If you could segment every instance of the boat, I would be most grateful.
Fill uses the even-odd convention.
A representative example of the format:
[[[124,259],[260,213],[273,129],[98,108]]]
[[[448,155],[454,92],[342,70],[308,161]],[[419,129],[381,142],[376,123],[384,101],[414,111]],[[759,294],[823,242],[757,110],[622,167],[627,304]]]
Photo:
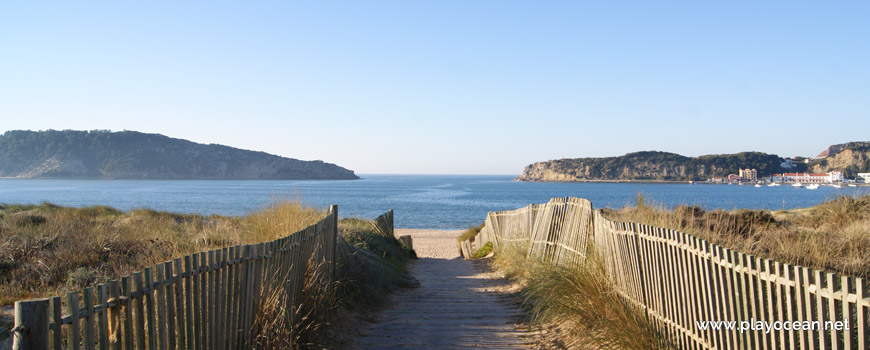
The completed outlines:
[[[832,184],[831,186],[834,188],[840,189],[843,187],[839,184]]]
[[[758,183],[753,186],[757,188],[759,188],[763,186],[759,183]]]
[[[792,187],[800,187],[804,186],[799,182],[795,182],[797,183],[792,184]]]
[[[780,186],[780,184],[778,183],[773,182],[775,183],[771,183],[766,186],[771,187],[776,187]]]
[[[855,184],[850,184],[847,186],[852,187],[857,187],[857,185]]]
[[[818,184],[811,184],[806,186],[806,189],[810,190],[814,190],[819,188],[820,185]]]

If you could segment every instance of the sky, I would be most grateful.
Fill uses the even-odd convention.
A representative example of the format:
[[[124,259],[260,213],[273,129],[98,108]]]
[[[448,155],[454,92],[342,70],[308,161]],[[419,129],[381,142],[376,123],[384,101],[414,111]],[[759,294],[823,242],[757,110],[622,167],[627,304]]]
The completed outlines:
[[[9,1],[0,3],[0,132],[19,129],[132,130],[271,153],[292,158],[328,161],[364,174],[518,174],[530,163],[557,158],[615,156],[648,149],[692,156],[757,150],[784,156],[814,156],[831,144],[870,139],[870,2],[810,1],[373,1],[57,1]]]

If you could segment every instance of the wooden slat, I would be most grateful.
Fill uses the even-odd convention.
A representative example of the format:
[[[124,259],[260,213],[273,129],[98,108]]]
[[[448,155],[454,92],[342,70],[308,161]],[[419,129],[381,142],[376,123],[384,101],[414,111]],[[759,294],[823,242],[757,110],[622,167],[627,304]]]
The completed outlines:
[[[157,350],[156,311],[153,290],[153,269],[150,267],[144,269],[145,287],[143,290],[146,309],[146,320],[147,330],[148,350]]]
[[[97,317],[99,340],[99,348],[102,350],[109,350],[108,307],[108,288],[106,284],[101,284],[97,286],[98,300],[98,304],[101,309]]]
[[[177,344],[176,341],[176,315],[174,286],[178,285],[173,272],[173,266],[171,261],[166,261],[163,265],[163,274],[165,285],[162,291],[164,292],[166,305],[165,320],[166,328],[166,345],[168,349],[175,349]]]
[[[195,311],[193,307],[194,303],[193,292],[195,269],[192,264],[192,259],[190,255],[184,257],[184,263],[186,276],[184,279],[184,292],[185,316],[184,320],[186,343],[186,349],[191,350],[196,349],[195,334],[194,328],[195,324]]]
[[[817,288],[816,296],[817,304],[815,305],[816,311],[817,319],[824,328],[824,323],[828,318],[826,299],[822,296],[822,292],[825,288],[826,282],[824,275],[821,271],[815,270],[813,271],[815,278],[814,278]],[[817,349],[826,350],[830,349],[830,341],[829,332],[825,331],[822,327],[818,333],[819,338],[818,339]]]
[[[125,303],[123,309],[124,318],[123,325],[124,323],[123,334],[123,340],[125,345],[125,349],[132,349],[134,342],[134,328],[133,324],[134,320],[133,312],[134,306],[134,302],[131,297],[131,277],[127,276],[121,278],[121,294],[125,299]]]
[[[835,322],[843,320],[838,315],[838,310],[836,302],[833,298],[828,298],[827,309],[829,321]],[[826,273],[826,279],[827,283],[828,295],[831,295],[839,290],[839,279],[832,273]],[[842,346],[839,341],[837,331],[833,327],[827,332],[830,336],[832,350],[841,350]]]
[[[186,278],[183,278],[182,262],[180,258],[173,259],[173,265],[177,275],[174,277],[175,306],[176,305],[175,311],[177,330],[177,348],[181,349],[185,349],[187,344],[186,331],[185,311],[184,286]]]
[[[227,348],[232,349],[237,347],[236,338],[237,340],[237,329],[238,325],[237,314],[238,309],[237,304],[240,297],[239,285],[238,266],[239,259],[238,252],[239,246],[234,246],[229,249],[231,264],[228,271],[229,273],[229,281],[230,281],[228,297],[228,305]]]
[[[776,307],[776,321],[786,321],[785,317],[783,287],[781,283],[775,281],[771,284],[775,290],[775,302],[771,303]],[[777,333],[779,349],[790,349],[787,342],[786,331],[783,327]],[[773,263],[774,268],[773,277],[778,279],[782,277],[782,272],[783,268],[781,263],[775,260]]]
[[[739,302],[741,307],[740,312],[739,321],[749,322],[752,318],[751,305],[752,302],[749,296],[749,291],[751,287],[750,275],[746,273],[747,269],[747,258],[745,254],[738,252],[733,252],[733,258],[736,265],[734,270],[740,269],[738,273],[739,291],[740,298]],[[754,332],[750,331],[747,331],[740,334],[741,338],[740,346],[745,349],[749,348],[753,345]]]
[[[206,314],[204,318],[206,322],[208,349],[215,349],[216,345],[215,343],[216,333],[217,316],[215,313],[215,309],[217,302],[216,298],[215,271],[215,250],[210,250],[207,255],[207,286],[205,290],[207,291],[207,301]]]
[[[124,301],[120,300],[121,294],[121,288],[118,280],[113,280],[109,282],[110,300],[114,300],[116,304],[109,311],[109,341],[113,350],[121,350],[123,346],[122,339],[122,331],[121,324],[122,312]]]
[[[228,257],[228,248],[223,248],[219,253],[220,259],[218,265],[220,266],[218,280],[219,301],[217,304],[217,318],[219,322],[218,333],[218,340],[217,347],[222,349],[226,348],[226,341],[227,323],[228,321],[226,309],[228,304],[228,298],[229,294],[228,289],[229,283],[228,278],[229,274]]]
[[[769,259],[764,259],[766,276],[765,283],[765,287],[768,294],[768,299],[765,300],[768,312],[768,321],[771,322],[783,319],[778,313],[779,311],[779,302],[778,302],[780,294],[779,285],[776,281],[778,277],[777,271],[778,269],[777,262]],[[770,349],[782,349],[781,334],[782,332],[774,329],[769,332]]]
[[[166,315],[166,306],[165,289],[163,285],[164,279],[163,266],[159,264],[154,267],[155,279],[155,286],[153,294],[155,295],[156,308],[157,314],[157,333],[153,336],[157,337],[158,349],[163,350],[167,350],[167,332],[166,328],[167,324]]]
[[[83,290],[83,305],[86,311],[83,318],[84,326],[84,348],[87,350],[95,349],[95,330],[94,323],[95,319],[94,306],[94,295],[92,287],[88,287]]]
[[[136,333],[136,339],[137,349],[146,349],[146,322],[144,300],[144,284],[141,272],[134,272],[132,275],[134,286],[134,293],[138,293],[138,296],[134,298],[135,320],[134,328]]]
[[[254,252],[252,244],[245,246],[246,262],[245,286],[246,290],[245,294],[246,298],[243,302],[244,304],[241,308],[243,316],[242,317],[242,326],[241,324],[242,336],[241,347],[247,347],[251,328],[251,310],[253,309],[254,289]]]
[[[63,348],[62,333],[62,307],[61,298],[56,296],[57,297],[52,297],[50,301],[51,305],[51,311],[52,313],[51,318],[52,326],[51,330],[52,336],[51,338],[52,346],[55,350],[59,350]]]
[[[794,287],[789,284],[795,284],[795,279],[793,273],[793,267],[789,264],[783,264],[782,269],[782,279],[787,283],[784,287],[784,300],[780,303],[784,302],[785,316],[785,321],[794,321],[798,320],[795,313],[794,302],[795,304],[795,292]],[[798,336],[796,331],[793,329],[791,330],[786,330],[787,346],[791,349],[797,349],[799,345],[797,340]]]
[[[804,272],[804,268],[800,266],[794,266],[795,283],[795,301],[798,320],[805,322],[810,320],[807,308],[808,308],[808,303],[807,281]],[[798,333],[798,340],[800,343],[800,350],[810,350],[810,338],[812,333],[808,330],[801,329]]]
[[[843,345],[842,349],[851,350],[852,348],[852,340],[854,336],[853,328],[856,322],[852,316],[853,304],[846,299],[841,302],[841,307],[840,320],[848,322],[848,327],[844,328],[842,333]],[[854,295],[854,286],[851,280],[846,276],[841,276],[841,292],[845,295]]]
[[[814,286],[815,276],[811,270],[807,268],[803,268],[801,273],[806,287],[804,288],[805,304],[805,313],[808,321],[812,322],[819,321],[817,310],[817,305],[816,294],[812,292],[813,284]],[[820,349],[819,340],[820,338],[818,330],[809,330],[808,348],[813,349]]]
[[[68,339],[68,345],[71,349],[80,350],[80,330],[79,301],[78,292],[71,292],[67,294],[67,311],[70,315],[72,319],[70,326],[70,331]]]
[[[200,350],[204,350],[205,348],[202,342],[202,321],[201,300],[200,287],[201,289],[200,279],[201,279],[199,267],[200,265],[199,254],[194,254],[190,256],[192,263],[192,272],[191,270],[192,279],[191,283],[192,287],[191,297],[192,301],[193,322],[192,331],[189,336],[193,341],[194,345],[194,349]]]
[[[199,258],[200,280],[199,278],[200,286],[199,292],[200,306],[200,330],[199,338],[203,350],[211,350],[208,338],[209,332],[208,326],[210,322],[208,309],[209,310],[210,305],[208,302],[208,296],[210,292],[208,289],[208,267],[207,252],[202,252],[198,254]]]

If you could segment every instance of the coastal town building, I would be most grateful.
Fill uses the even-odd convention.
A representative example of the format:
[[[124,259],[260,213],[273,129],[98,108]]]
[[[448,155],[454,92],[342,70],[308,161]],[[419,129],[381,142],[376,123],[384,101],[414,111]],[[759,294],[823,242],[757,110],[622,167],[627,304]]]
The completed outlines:
[[[731,182],[733,183],[740,182],[742,177],[736,174],[729,174],[727,177],[727,182]]]
[[[757,181],[757,170],[755,169],[740,169],[739,172],[739,176],[743,182],[753,182]]]
[[[857,182],[862,183],[870,183],[870,173],[858,173],[857,176]]]
[[[843,173],[838,171],[835,171],[827,173],[792,173],[774,174],[771,178],[772,182],[781,183],[801,183],[805,184],[824,183],[830,183],[843,182],[844,178]]]

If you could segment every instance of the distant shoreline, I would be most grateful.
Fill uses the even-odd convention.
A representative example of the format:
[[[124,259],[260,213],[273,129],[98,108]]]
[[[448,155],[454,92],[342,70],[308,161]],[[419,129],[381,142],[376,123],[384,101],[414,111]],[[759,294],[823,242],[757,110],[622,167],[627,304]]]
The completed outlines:
[[[292,179],[276,178],[272,179],[268,178],[116,178],[94,177],[0,177],[0,180],[4,179],[23,180],[83,180],[106,181],[134,180],[141,181],[353,181],[362,180],[362,178],[350,179]]]
[[[555,183],[653,183],[676,184],[688,184],[691,183],[687,180],[675,181],[677,180],[573,180],[569,181],[551,180],[522,180],[517,178],[512,181],[524,182]],[[694,184],[698,184],[705,183],[700,181],[695,181]]]
[[[514,179],[513,181],[521,182],[542,183],[621,183],[664,184],[684,184],[707,185],[735,185],[735,183],[717,183],[705,181],[695,181],[683,180],[679,181],[669,180],[574,180],[570,181],[550,180],[526,180]],[[870,186],[870,184],[862,183],[853,183],[859,187],[863,187]],[[751,186],[755,183],[744,183],[744,186]],[[823,183],[820,185],[829,185],[829,183]]]

